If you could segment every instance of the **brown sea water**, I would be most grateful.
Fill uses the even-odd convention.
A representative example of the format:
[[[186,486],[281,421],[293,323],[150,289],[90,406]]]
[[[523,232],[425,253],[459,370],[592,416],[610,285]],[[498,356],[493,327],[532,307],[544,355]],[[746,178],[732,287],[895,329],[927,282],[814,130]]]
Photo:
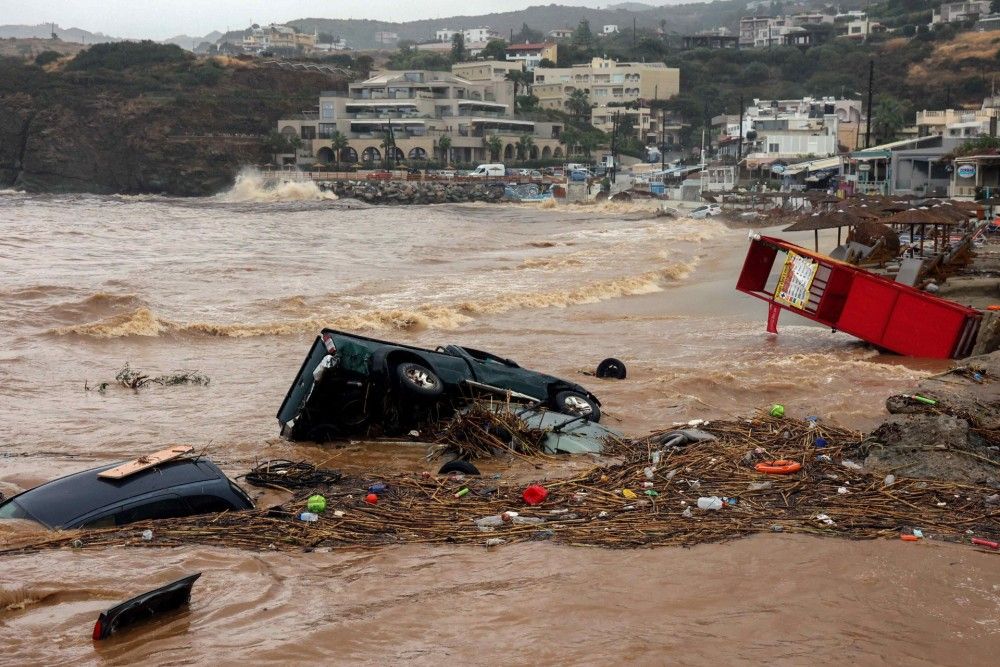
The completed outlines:
[[[185,442],[207,452],[234,476],[265,458],[306,458],[339,466],[423,470],[422,448],[360,443],[341,449],[280,441],[274,414],[317,329],[329,326],[431,347],[454,342],[497,352],[535,369],[579,381],[602,398],[608,423],[635,435],[679,421],[742,414],[776,401],[790,411],[865,429],[884,416],[884,396],[943,366],[881,355],[850,338],[785,315],[776,338],[764,333],[765,304],[733,290],[747,235],[715,221],[657,218],[648,204],[538,207],[469,205],[386,208],[321,198],[307,186],[277,193],[244,188],[209,200],[0,193],[0,490],[9,493],[72,471]],[[204,548],[50,552],[0,561],[0,664],[151,661],[160,664],[267,662],[374,663],[476,658],[490,662],[598,664],[618,660],[687,664],[731,663],[989,664],[1000,639],[999,559],[957,547],[770,537],[682,550],[605,551],[536,544],[497,549],[407,547],[328,554],[260,554]],[[204,571],[189,612],[95,648],[88,635],[98,609],[198,568]],[[137,392],[112,384],[124,363],[152,374],[196,369],[212,378],[208,386],[149,387]],[[621,358],[630,370],[626,382],[604,381],[580,374],[608,355]],[[0,535],[21,534],[28,526],[4,526]]]

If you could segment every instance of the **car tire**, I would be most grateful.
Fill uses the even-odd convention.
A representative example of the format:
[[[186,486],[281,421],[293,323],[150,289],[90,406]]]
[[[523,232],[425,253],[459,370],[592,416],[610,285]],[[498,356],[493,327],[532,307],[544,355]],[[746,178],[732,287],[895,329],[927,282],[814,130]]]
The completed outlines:
[[[448,473],[457,472],[469,475],[481,475],[481,474],[477,467],[469,462],[461,459],[457,459],[448,462],[441,466],[438,473],[443,475]]]
[[[557,394],[555,398],[555,409],[561,413],[572,416],[582,416],[588,421],[599,422],[601,415],[598,405],[591,399],[585,395],[574,391],[564,391]]]
[[[442,382],[431,370],[420,364],[409,362],[403,362],[396,366],[395,373],[400,385],[405,391],[418,396],[432,398],[440,396],[444,390]]]
[[[600,362],[597,367],[595,375],[599,378],[608,378],[622,380],[626,379],[627,370],[624,363],[615,358],[607,358]]]

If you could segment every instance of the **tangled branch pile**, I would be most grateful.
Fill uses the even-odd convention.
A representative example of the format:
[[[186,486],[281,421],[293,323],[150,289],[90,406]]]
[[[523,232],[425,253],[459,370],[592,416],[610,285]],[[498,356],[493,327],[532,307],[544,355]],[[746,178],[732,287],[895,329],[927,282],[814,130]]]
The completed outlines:
[[[287,550],[399,543],[492,543],[545,539],[570,544],[622,548],[658,545],[688,545],[725,540],[761,532],[810,533],[860,539],[897,536],[919,528],[927,538],[960,541],[972,534],[995,539],[1000,535],[1000,507],[988,503],[992,489],[948,482],[902,478],[893,480],[865,470],[849,460],[861,440],[859,433],[804,421],[759,416],[752,419],[718,422],[703,427],[718,439],[664,450],[657,435],[633,442],[622,463],[594,468],[575,478],[545,483],[549,496],[541,505],[529,507],[521,500],[522,485],[507,484],[494,479],[465,479],[416,473],[366,479],[342,479],[337,483],[307,490],[280,508],[141,523],[113,529],[58,534],[50,539],[8,545],[0,554],[66,546],[99,547],[112,545],[169,546],[196,543],[251,549]],[[310,493],[324,493],[330,503],[317,523],[305,523],[296,519]],[[801,463],[801,470],[787,476],[757,473],[756,462],[783,458]],[[367,486],[378,481],[389,486],[374,506],[363,502]],[[713,496],[727,499],[720,510],[698,510],[698,498]],[[475,522],[511,511],[519,513],[508,522]],[[154,540],[145,543],[139,536],[146,527],[154,531]]]
[[[157,376],[149,376],[136,369],[131,368],[127,362],[124,367],[116,374],[115,381],[123,387],[136,390],[151,384],[158,384],[164,386],[171,386],[189,384],[207,386],[210,381],[209,377],[196,371],[185,371]],[[106,383],[101,383],[100,389],[106,388]]]

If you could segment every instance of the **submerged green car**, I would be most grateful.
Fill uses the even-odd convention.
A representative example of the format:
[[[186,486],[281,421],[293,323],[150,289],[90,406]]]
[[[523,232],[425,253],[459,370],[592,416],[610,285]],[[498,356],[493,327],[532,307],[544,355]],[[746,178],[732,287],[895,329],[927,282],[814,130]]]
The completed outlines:
[[[486,394],[506,396],[565,414],[595,422],[600,421],[600,401],[581,385],[523,368],[513,361],[482,351],[451,345],[432,350],[388,342],[325,328],[314,342],[277,414],[282,435],[292,440],[324,441],[363,435],[398,435],[432,418],[447,417],[468,400]]]

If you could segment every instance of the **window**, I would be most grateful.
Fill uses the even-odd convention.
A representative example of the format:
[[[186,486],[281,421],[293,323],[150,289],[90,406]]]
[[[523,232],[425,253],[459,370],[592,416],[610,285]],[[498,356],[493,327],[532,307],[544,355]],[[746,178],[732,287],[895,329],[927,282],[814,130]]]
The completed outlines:
[[[217,496],[205,495],[200,495],[196,496],[189,496],[183,499],[190,508],[192,514],[217,513],[234,509],[229,502]]]
[[[321,106],[321,110],[320,117],[323,119],[332,119],[335,117],[334,112],[334,107],[333,103],[323,103]]]
[[[319,138],[330,138],[337,129],[336,124],[326,123],[319,123]]]
[[[161,519],[188,516],[192,513],[186,504],[177,495],[173,495],[131,505],[114,515],[116,525],[120,526],[126,524],[149,519]]]
[[[780,147],[778,143],[769,143],[768,146],[768,152],[773,153],[778,153],[780,149]]]
[[[308,140],[316,138],[316,126],[301,126],[301,133],[302,139]]]

